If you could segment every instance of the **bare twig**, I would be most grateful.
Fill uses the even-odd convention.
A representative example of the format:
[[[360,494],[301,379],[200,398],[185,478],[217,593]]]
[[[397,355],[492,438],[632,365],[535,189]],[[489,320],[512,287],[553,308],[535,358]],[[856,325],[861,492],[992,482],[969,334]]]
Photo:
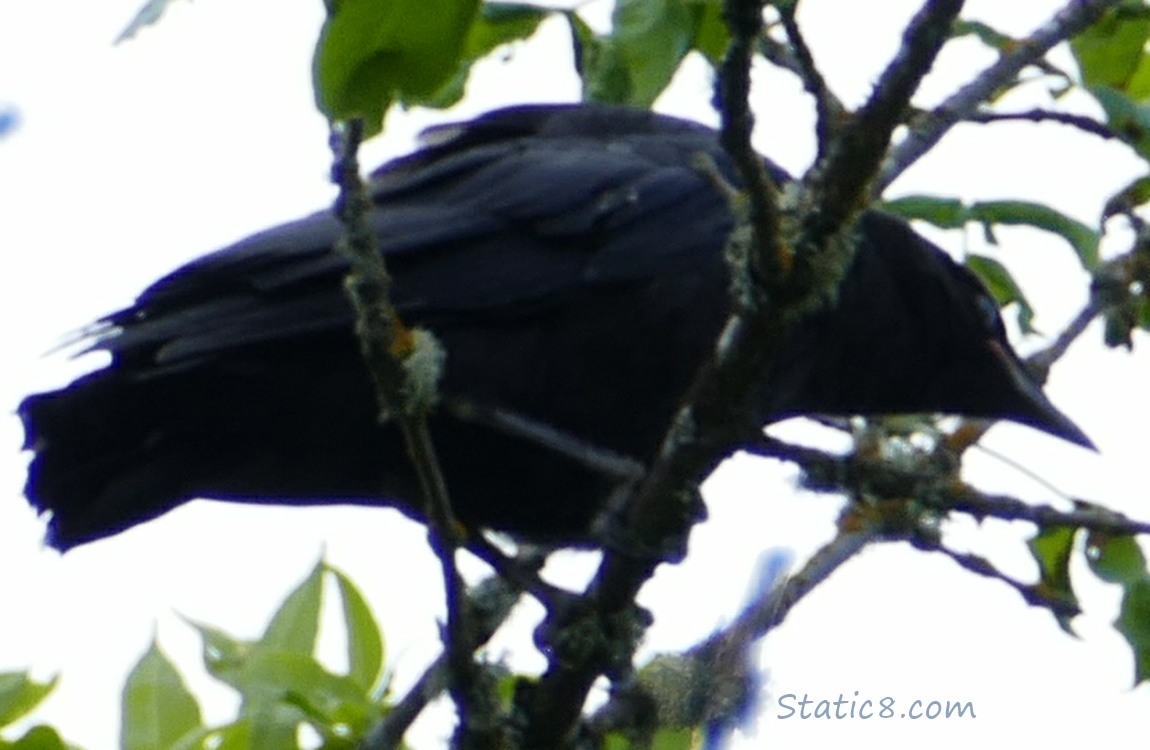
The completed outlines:
[[[801,569],[787,578],[745,609],[734,621],[717,633],[691,649],[696,653],[725,653],[745,648],[766,635],[775,627],[782,623],[792,609],[835,571],[877,538],[877,530],[865,528],[850,530],[840,529],[836,536],[814,553]]]
[[[737,164],[756,168],[743,177],[752,205],[747,270],[772,295],[771,304],[737,310],[721,336],[715,355],[696,378],[685,406],[676,416],[651,470],[620,516],[626,544],[608,549],[583,605],[567,620],[580,628],[599,628],[597,638],[579,638],[577,651],[561,648],[565,622],[554,622],[549,668],[532,689],[521,694],[517,709],[525,719],[525,744],[529,747],[560,747],[570,740],[586,695],[597,676],[629,663],[630,651],[611,640],[625,624],[624,614],[640,588],[659,563],[673,558],[695,517],[696,486],[732,448],[756,430],[748,400],[796,315],[820,304],[845,267],[818,279],[789,272],[791,254],[782,241],[776,196],[769,180],[759,181],[754,172],[763,168],[749,147],[750,120],[745,101],[751,44],[761,29],[761,4],[755,0],[729,0],[725,12],[733,36],[721,77],[724,112],[723,143]],[[812,256],[826,253],[826,244],[861,207],[865,190],[918,82],[938,52],[962,3],[957,0],[934,0],[911,22],[902,49],[856,122],[833,144],[812,190],[811,208],[802,217],[804,247]],[[783,273],[763,275],[769,268]]]
[[[336,248],[351,262],[344,287],[356,312],[356,333],[374,388],[381,422],[392,418],[401,430],[409,457],[418,477],[427,511],[429,541],[441,564],[445,586],[447,617],[444,646],[451,666],[452,692],[459,713],[461,733],[468,733],[472,725],[472,707],[483,702],[474,700],[476,668],[472,656],[474,640],[468,614],[464,583],[456,567],[455,554],[462,541],[461,527],[453,516],[446,486],[427,426],[426,413],[434,399],[435,385],[415,382],[415,374],[406,366],[409,359],[419,355],[416,346],[435,346],[428,340],[423,341],[405,326],[389,299],[391,280],[367,218],[373,204],[360,174],[357,154],[363,132],[362,121],[354,120],[332,127],[331,142],[334,157],[332,179],[340,188],[334,211],[346,229]],[[488,725],[486,718],[475,723]]]
[[[746,447],[753,454],[791,461],[801,467],[807,475],[808,486],[817,491],[850,493],[861,486],[877,497],[908,497],[925,506],[944,512],[953,511],[963,512],[980,519],[990,517],[999,519],[1028,521],[1040,527],[1067,526],[1114,534],[1150,534],[1150,523],[1131,519],[1117,512],[1080,500],[1075,501],[1077,507],[1072,510],[1061,510],[1045,505],[1033,505],[1009,496],[986,494],[944,472],[934,475],[919,469],[899,469],[888,462],[863,460],[854,455],[839,456],[814,448],[792,444],[773,438],[764,438],[761,442]]]
[[[635,482],[643,476],[645,466],[637,460],[594,444],[524,414],[458,397],[444,398],[444,405],[449,413],[462,420],[481,425],[510,436],[522,438],[569,458],[598,473],[620,482]]]
[[[410,726],[431,701],[440,695],[449,685],[452,674],[447,653],[440,655],[424,672],[404,697],[393,705],[385,718],[369,731],[359,746],[359,750],[393,750],[402,746],[403,738]],[[476,645],[486,642],[508,617],[519,597],[519,589],[508,579],[500,573],[487,579],[474,587],[470,595],[471,604],[468,608],[474,615]],[[530,549],[514,561],[525,570],[538,570],[547,555]]]
[[[1089,299],[1085,305],[1053,342],[1041,350],[1029,356],[1025,361],[1028,367],[1041,383],[1045,382],[1054,363],[1064,356],[1074,341],[1085,332],[1091,322],[1105,309],[1099,294],[1092,291]]]
[[[1092,135],[1108,140],[1119,138],[1109,126],[1088,116],[1037,108],[1019,112],[1006,112],[976,111],[963,118],[967,122],[988,124],[1001,122],[1020,121],[1036,123],[1045,122],[1053,122],[1073,127]]]
[[[825,80],[815,64],[813,57],[795,17],[797,7],[797,3],[779,3],[776,7],[779,13],[781,22],[790,43],[787,48],[793,52],[794,70],[803,82],[804,88],[815,100],[817,121],[816,130],[819,157],[823,155],[839,123],[846,121],[847,113],[841,102],[830,90]]]
[[[966,570],[983,577],[1001,582],[1012,588],[1030,605],[1049,609],[1058,619],[1071,618],[1080,613],[1079,607],[1071,600],[1047,594],[1042,586],[1022,582],[1003,573],[982,556],[952,550],[938,543],[930,545],[917,545],[921,548],[944,554]]]
[[[951,127],[970,116],[999,89],[1015,78],[1022,69],[1039,61],[1053,46],[1070,38],[1096,21],[1106,8],[1113,6],[1113,0],[1072,0],[1051,19],[1027,38],[1011,46],[999,59],[927,116],[917,120],[908,136],[885,160],[880,178],[875,186],[874,195],[878,195],[912,164],[933,147]]]
[[[643,671],[632,684],[614,694],[611,699],[586,722],[589,734],[599,737],[611,732],[640,733],[649,726],[695,726],[733,717],[741,709],[740,678],[754,668],[749,663],[757,643],[784,620],[793,608],[838,569],[879,536],[876,529],[864,528],[853,530],[843,529],[811,556],[800,570],[758,594],[734,620],[683,654],[658,657],[666,666],[649,679]],[[671,676],[669,690],[650,683]]]
[[[962,0],[931,0],[910,20],[898,53],[882,73],[869,99],[845,127],[824,158],[817,162],[810,179],[812,192],[821,210],[809,213],[803,224],[802,235],[805,246],[820,247],[868,203],[866,191],[874,180],[895,128],[901,123],[909,107],[910,98],[931,67],[949,34],[953,24],[963,5]]]
[[[744,186],[744,193],[749,205],[748,218],[760,251],[749,258],[747,272],[753,273],[759,283],[770,285],[774,279],[785,278],[791,268],[790,250],[781,242],[778,188],[770,176],[762,159],[752,148],[753,115],[749,106],[751,61],[756,40],[760,38],[762,29],[762,2],[753,0],[741,1],[724,2],[724,18],[732,35],[728,49],[720,68],[717,84],[718,104],[722,117],[720,141],[724,149],[732,158]]]

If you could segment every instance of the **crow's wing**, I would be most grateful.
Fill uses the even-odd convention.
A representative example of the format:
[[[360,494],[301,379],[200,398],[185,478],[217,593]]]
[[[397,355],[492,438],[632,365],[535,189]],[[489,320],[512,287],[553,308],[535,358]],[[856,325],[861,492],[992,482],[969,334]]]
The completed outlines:
[[[696,153],[706,151],[717,162],[726,163],[711,134],[696,126],[641,114],[632,125],[615,116],[608,122],[559,116],[584,110],[522,108],[476,121],[450,140],[390,166],[374,176],[375,208],[369,217],[395,280],[392,301],[410,323],[449,321],[454,315],[518,316],[561,304],[587,286],[642,283],[696,259],[702,248],[716,254],[732,223],[719,192],[693,163]],[[340,286],[347,262],[330,250],[341,234],[340,224],[326,211],[271,229],[185,265],[145,290],[132,306],[106,317],[94,348],[107,349],[124,365],[179,365],[207,359],[225,350],[350,325],[351,313]]]

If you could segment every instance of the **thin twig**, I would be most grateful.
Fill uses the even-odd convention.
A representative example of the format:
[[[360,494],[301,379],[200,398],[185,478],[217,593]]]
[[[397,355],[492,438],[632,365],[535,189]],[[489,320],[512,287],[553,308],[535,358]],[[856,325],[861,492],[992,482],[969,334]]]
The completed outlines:
[[[522,438],[573,460],[588,468],[616,481],[625,482],[635,482],[643,477],[644,465],[636,459],[597,445],[524,414],[454,396],[443,399],[443,405],[449,413],[461,420],[481,425],[510,436]]]
[[[820,210],[809,214],[803,224],[802,235],[804,245],[820,247],[868,203],[866,192],[873,182],[894,131],[902,122],[909,109],[910,98],[930,69],[950,33],[951,28],[963,5],[962,0],[929,0],[911,20],[903,35],[903,40],[895,57],[884,70],[868,100],[844,128],[824,158],[816,163],[811,179],[811,189]]]
[[[781,241],[778,187],[771,178],[762,159],[752,147],[753,114],[749,106],[751,62],[756,42],[762,34],[762,1],[748,0],[727,2],[723,6],[724,19],[732,33],[728,48],[720,67],[716,88],[719,108],[721,114],[720,143],[733,160],[744,186],[744,191],[749,207],[749,222],[760,250],[748,259],[748,269],[760,283],[769,285],[776,279],[785,278],[791,267],[790,251]]]
[[[776,8],[780,16],[780,20],[786,34],[796,67],[795,71],[803,82],[804,88],[815,99],[816,113],[816,133],[819,157],[823,155],[838,124],[846,120],[847,112],[839,99],[833,94],[815,63],[811,51],[797,22],[795,15],[798,3],[779,3]]]
[[[948,557],[964,569],[983,577],[1003,583],[1012,588],[1030,605],[1048,609],[1058,618],[1072,618],[1080,613],[1079,607],[1071,600],[1047,595],[1043,587],[1025,583],[1003,573],[983,557],[968,553],[962,553],[948,548],[940,544],[931,544],[918,547],[940,553]]]
[[[874,195],[879,195],[906,169],[934,146],[951,127],[967,118],[1026,67],[1037,62],[1054,46],[1070,38],[1094,23],[1108,7],[1114,6],[1113,0],[1072,0],[1051,19],[1027,38],[1009,47],[997,61],[926,116],[917,119],[906,139],[901,142],[885,160],[880,178],[874,187]]]
[[[746,187],[751,200],[761,203],[761,215],[752,208],[748,257],[757,280],[779,295],[767,305],[741,310],[728,322],[711,361],[706,364],[690,390],[686,405],[677,414],[651,470],[620,515],[626,545],[608,548],[583,606],[569,622],[580,628],[598,628],[598,638],[563,639],[568,624],[553,621],[549,669],[517,702],[516,710],[525,718],[525,744],[530,747],[560,747],[570,740],[588,691],[598,675],[616,669],[628,655],[620,646],[611,647],[611,635],[624,635],[625,616],[638,591],[660,562],[671,559],[696,517],[694,500],[698,484],[754,427],[747,402],[796,315],[807,304],[820,302],[843,274],[793,280],[790,273],[763,277],[765,268],[787,270],[789,255],[777,233],[780,223],[769,181],[760,196],[752,174]],[[863,194],[915,87],[944,40],[960,4],[957,0],[936,0],[912,22],[899,55],[862,114],[861,126],[851,131],[850,142],[830,148],[820,190],[812,190],[811,209],[803,215],[804,232],[812,254],[824,253],[827,240],[839,232],[861,203]],[[722,103],[735,109],[723,129],[729,152],[737,163],[746,160],[750,130],[746,99],[751,42],[761,29],[761,4],[755,0],[729,0],[725,10],[733,38],[721,77]],[[845,176],[846,185],[830,184],[837,171],[855,168],[862,162],[864,173]]]
[[[739,678],[754,668],[748,663],[753,656],[756,644],[782,622],[797,604],[878,536],[875,529],[842,530],[815,552],[799,570],[758,594],[734,620],[681,655],[667,655],[661,658],[673,663],[677,675],[669,690],[651,686],[641,672],[636,684],[615,693],[608,702],[585,722],[588,732],[596,738],[612,732],[642,731],[648,726],[684,725],[693,726],[728,718],[740,709]],[[644,714],[654,709],[655,717]]]
[[[451,680],[451,667],[448,656],[444,652],[429,666],[404,696],[392,706],[386,717],[368,732],[359,746],[359,750],[394,750],[402,746],[403,738],[410,726],[426,707],[445,690]],[[470,595],[471,603],[468,609],[474,613],[476,645],[481,644],[489,639],[508,617],[519,598],[519,589],[501,574],[490,577],[475,586]],[[547,556],[535,550],[527,550],[514,561],[525,570],[538,569]]]
[[[1037,123],[1052,122],[1074,127],[1084,132],[1108,140],[1119,138],[1109,126],[1088,116],[1039,108],[1018,112],[1004,112],[976,111],[963,118],[968,122],[984,124],[1003,122],[1020,121]]]
[[[470,729],[476,668],[472,656],[474,645],[465,596],[465,586],[455,564],[455,554],[462,541],[461,529],[452,512],[446,486],[427,425],[426,412],[432,402],[434,387],[413,382],[413,373],[404,365],[421,340],[405,326],[390,300],[391,280],[367,216],[374,207],[359,170],[358,151],[364,131],[359,119],[333,126],[330,140],[334,157],[332,179],[340,189],[334,211],[344,226],[344,236],[337,244],[337,250],[349,260],[350,268],[344,287],[356,312],[356,333],[374,388],[381,422],[393,419],[401,431],[409,458],[416,471],[427,511],[429,541],[442,566],[448,615],[444,635],[446,655],[451,665],[452,693],[460,718],[460,731],[466,734]]]
[[[853,488],[864,487],[877,497],[912,497],[921,504],[938,510],[963,512],[980,519],[989,517],[1010,521],[1028,521],[1040,527],[1067,526],[1114,534],[1150,534],[1150,523],[1131,519],[1122,514],[1082,500],[1075,500],[1076,509],[1062,510],[1046,505],[1034,505],[1009,496],[987,494],[946,474],[932,477],[919,470],[900,469],[885,462],[860,460],[856,455],[841,456],[814,448],[793,444],[768,437],[756,444],[746,446],[752,454],[790,461],[801,467],[810,479],[809,488],[824,492],[851,492]]]

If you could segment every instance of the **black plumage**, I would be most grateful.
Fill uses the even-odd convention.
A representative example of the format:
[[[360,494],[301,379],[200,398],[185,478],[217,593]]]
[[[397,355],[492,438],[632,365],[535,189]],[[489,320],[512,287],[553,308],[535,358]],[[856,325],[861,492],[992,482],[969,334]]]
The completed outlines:
[[[734,174],[711,129],[623,107],[575,106],[514,107],[435,134],[436,144],[378,170],[372,183],[377,206],[370,217],[395,280],[392,299],[407,323],[431,329],[448,351],[441,392],[555,427],[569,437],[641,461],[650,460],[699,365],[708,357],[730,310],[728,268],[722,252],[733,222],[725,199],[695,164],[703,151],[733,180]],[[34,507],[49,514],[49,544],[61,549],[109,536],[196,497],[285,504],[355,503],[391,504],[418,515],[416,486],[394,425],[379,425],[341,284],[347,263],[329,250],[342,229],[328,213],[319,213],[259,234],[187,264],[146,289],[132,306],[104,318],[92,346],[111,353],[112,363],[58,391],[30,396],[20,407],[32,460],[25,494]],[[833,306],[802,319],[787,338],[754,406],[762,424],[793,415],[946,412],[1019,421],[1084,446],[1089,439],[1047,400],[1008,345],[994,304],[976,278],[897,218],[869,211],[857,222],[857,252]],[[614,480],[540,443],[438,410],[431,426],[457,513],[464,522],[538,539],[581,543]]]

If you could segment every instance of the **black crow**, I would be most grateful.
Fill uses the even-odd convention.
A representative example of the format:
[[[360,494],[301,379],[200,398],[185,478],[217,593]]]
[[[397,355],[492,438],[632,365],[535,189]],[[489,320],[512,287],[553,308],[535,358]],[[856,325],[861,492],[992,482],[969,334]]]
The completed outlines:
[[[696,371],[709,354],[731,308],[725,244],[733,223],[726,199],[697,165],[701,151],[733,182],[736,177],[712,129],[649,112],[595,105],[516,107],[434,133],[435,143],[379,169],[371,183],[377,205],[370,218],[394,278],[393,301],[407,323],[432,330],[447,351],[442,396],[546,425],[578,443],[644,462],[651,458]],[[395,426],[380,424],[341,285],[347,262],[330,250],[342,228],[326,211],[263,232],[183,266],[146,289],[131,306],[104,318],[92,335],[92,348],[109,352],[112,364],[54,392],[30,396],[19,408],[32,458],[25,494],[36,509],[50,515],[48,543],[61,550],[120,532],[196,497],[274,504],[388,503],[418,517],[421,501]],[[941,412],[1014,420],[1088,447],[1088,438],[1049,402],[1008,345],[995,304],[976,278],[899,219],[870,210],[856,223],[857,251],[834,304],[800,321],[782,347],[754,405],[760,425],[795,415]],[[456,512],[464,524],[506,531],[526,539],[582,544],[616,479],[535,439],[441,408],[430,421]]]

